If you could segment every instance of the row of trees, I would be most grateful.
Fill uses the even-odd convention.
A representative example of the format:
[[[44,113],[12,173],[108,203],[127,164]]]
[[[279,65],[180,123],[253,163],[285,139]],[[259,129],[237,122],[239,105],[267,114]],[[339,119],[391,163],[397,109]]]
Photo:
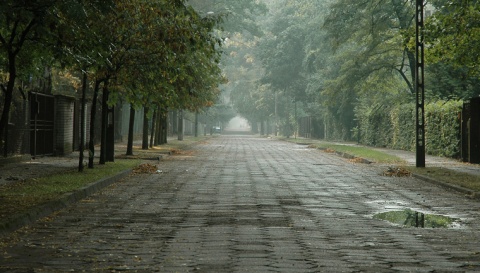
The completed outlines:
[[[362,1],[354,0],[298,1],[290,0],[276,1],[264,0],[270,12],[257,20],[264,30],[264,34],[251,39],[249,34],[239,33],[235,42],[228,45],[236,49],[230,65],[238,68],[237,83],[230,83],[233,100],[239,112],[253,123],[268,120],[276,123],[285,135],[290,135],[295,129],[297,118],[303,115],[314,116],[325,128],[322,137],[347,140],[356,139],[355,132],[359,119],[365,111],[376,111],[383,108],[415,101],[414,87],[415,45],[415,0],[378,0]],[[427,44],[426,97],[428,102],[466,99],[480,94],[478,67],[480,7],[479,1],[426,0],[427,19],[425,36]]]
[[[69,75],[73,85],[81,78],[77,91],[84,105],[88,97],[92,100],[91,124],[89,148],[90,152],[89,167],[93,167],[94,121],[97,98],[102,95],[102,122],[100,163],[106,163],[106,129],[109,108],[120,100],[132,104],[132,110],[145,106],[145,112],[160,117],[164,116],[168,109],[186,109],[195,111],[214,104],[219,94],[218,84],[225,81],[219,66],[223,41],[215,34],[217,25],[222,22],[222,15],[198,11],[183,0],[104,0],[35,0],[29,1],[7,0],[0,3],[0,85],[2,92],[2,113],[0,119],[0,137],[4,136],[14,96],[27,92],[20,83],[31,83],[32,79],[39,78],[45,69],[60,71],[64,75]],[[129,148],[133,135],[129,135]],[[85,117],[85,107],[80,117]],[[83,169],[81,157],[79,167]]]

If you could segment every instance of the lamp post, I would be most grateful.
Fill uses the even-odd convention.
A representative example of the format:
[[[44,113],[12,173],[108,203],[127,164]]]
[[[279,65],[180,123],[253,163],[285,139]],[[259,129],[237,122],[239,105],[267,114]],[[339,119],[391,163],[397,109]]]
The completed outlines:
[[[416,0],[416,13],[415,17],[416,23],[416,71],[415,75],[416,111],[416,167],[425,167],[425,120],[424,97],[425,93],[424,86],[424,19],[424,0]]]

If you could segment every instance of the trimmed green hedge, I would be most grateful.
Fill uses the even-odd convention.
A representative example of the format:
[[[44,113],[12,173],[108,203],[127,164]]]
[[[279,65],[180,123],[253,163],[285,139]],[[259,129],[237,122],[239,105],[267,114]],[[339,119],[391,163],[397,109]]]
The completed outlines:
[[[430,154],[451,157],[459,157],[461,148],[461,128],[461,113],[463,102],[459,101],[454,101],[444,102],[440,101],[438,102],[429,104],[425,106],[426,146],[426,151]]]
[[[373,107],[367,110],[363,109],[363,113],[357,113],[357,117],[359,122],[360,142],[367,145],[415,151],[415,104],[410,103],[388,107]],[[425,118],[426,152],[429,154],[450,157],[458,157],[460,153],[460,114],[463,103],[462,101],[439,101],[425,105]]]
[[[391,143],[389,143],[388,147],[396,149],[405,150],[414,150],[416,145],[415,142],[415,122],[416,118],[415,113],[415,104],[411,103],[406,104],[398,105],[393,108],[390,112],[390,119],[392,126],[392,130],[393,134]]]

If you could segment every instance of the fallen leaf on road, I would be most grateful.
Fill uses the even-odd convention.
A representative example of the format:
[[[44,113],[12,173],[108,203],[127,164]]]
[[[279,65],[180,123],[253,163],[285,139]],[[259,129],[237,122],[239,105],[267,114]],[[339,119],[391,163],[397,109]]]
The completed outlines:
[[[411,176],[411,172],[403,168],[397,167],[389,167],[383,174],[384,176],[397,177],[407,177]]]
[[[356,157],[352,159],[349,159],[349,162],[354,163],[365,163],[365,160],[364,159],[359,157]]]
[[[152,164],[144,163],[146,164],[142,164],[133,169],[133,173],[136,174],[154,173],[158,172],[157,171],[157,166]]]

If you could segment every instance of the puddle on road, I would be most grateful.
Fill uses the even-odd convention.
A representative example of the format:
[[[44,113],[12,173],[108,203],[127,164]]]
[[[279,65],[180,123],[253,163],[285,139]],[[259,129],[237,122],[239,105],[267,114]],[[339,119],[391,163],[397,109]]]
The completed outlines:
[[[397,225],[400,225],[408,227],[414,227],[437,228],[453,228],[456,223],[459,219],[448,217],[448,216],[429,214],[425,214],[409,209],[398,211],[392,211],[375,214],[373,217],[375,219],[385,220]]]

